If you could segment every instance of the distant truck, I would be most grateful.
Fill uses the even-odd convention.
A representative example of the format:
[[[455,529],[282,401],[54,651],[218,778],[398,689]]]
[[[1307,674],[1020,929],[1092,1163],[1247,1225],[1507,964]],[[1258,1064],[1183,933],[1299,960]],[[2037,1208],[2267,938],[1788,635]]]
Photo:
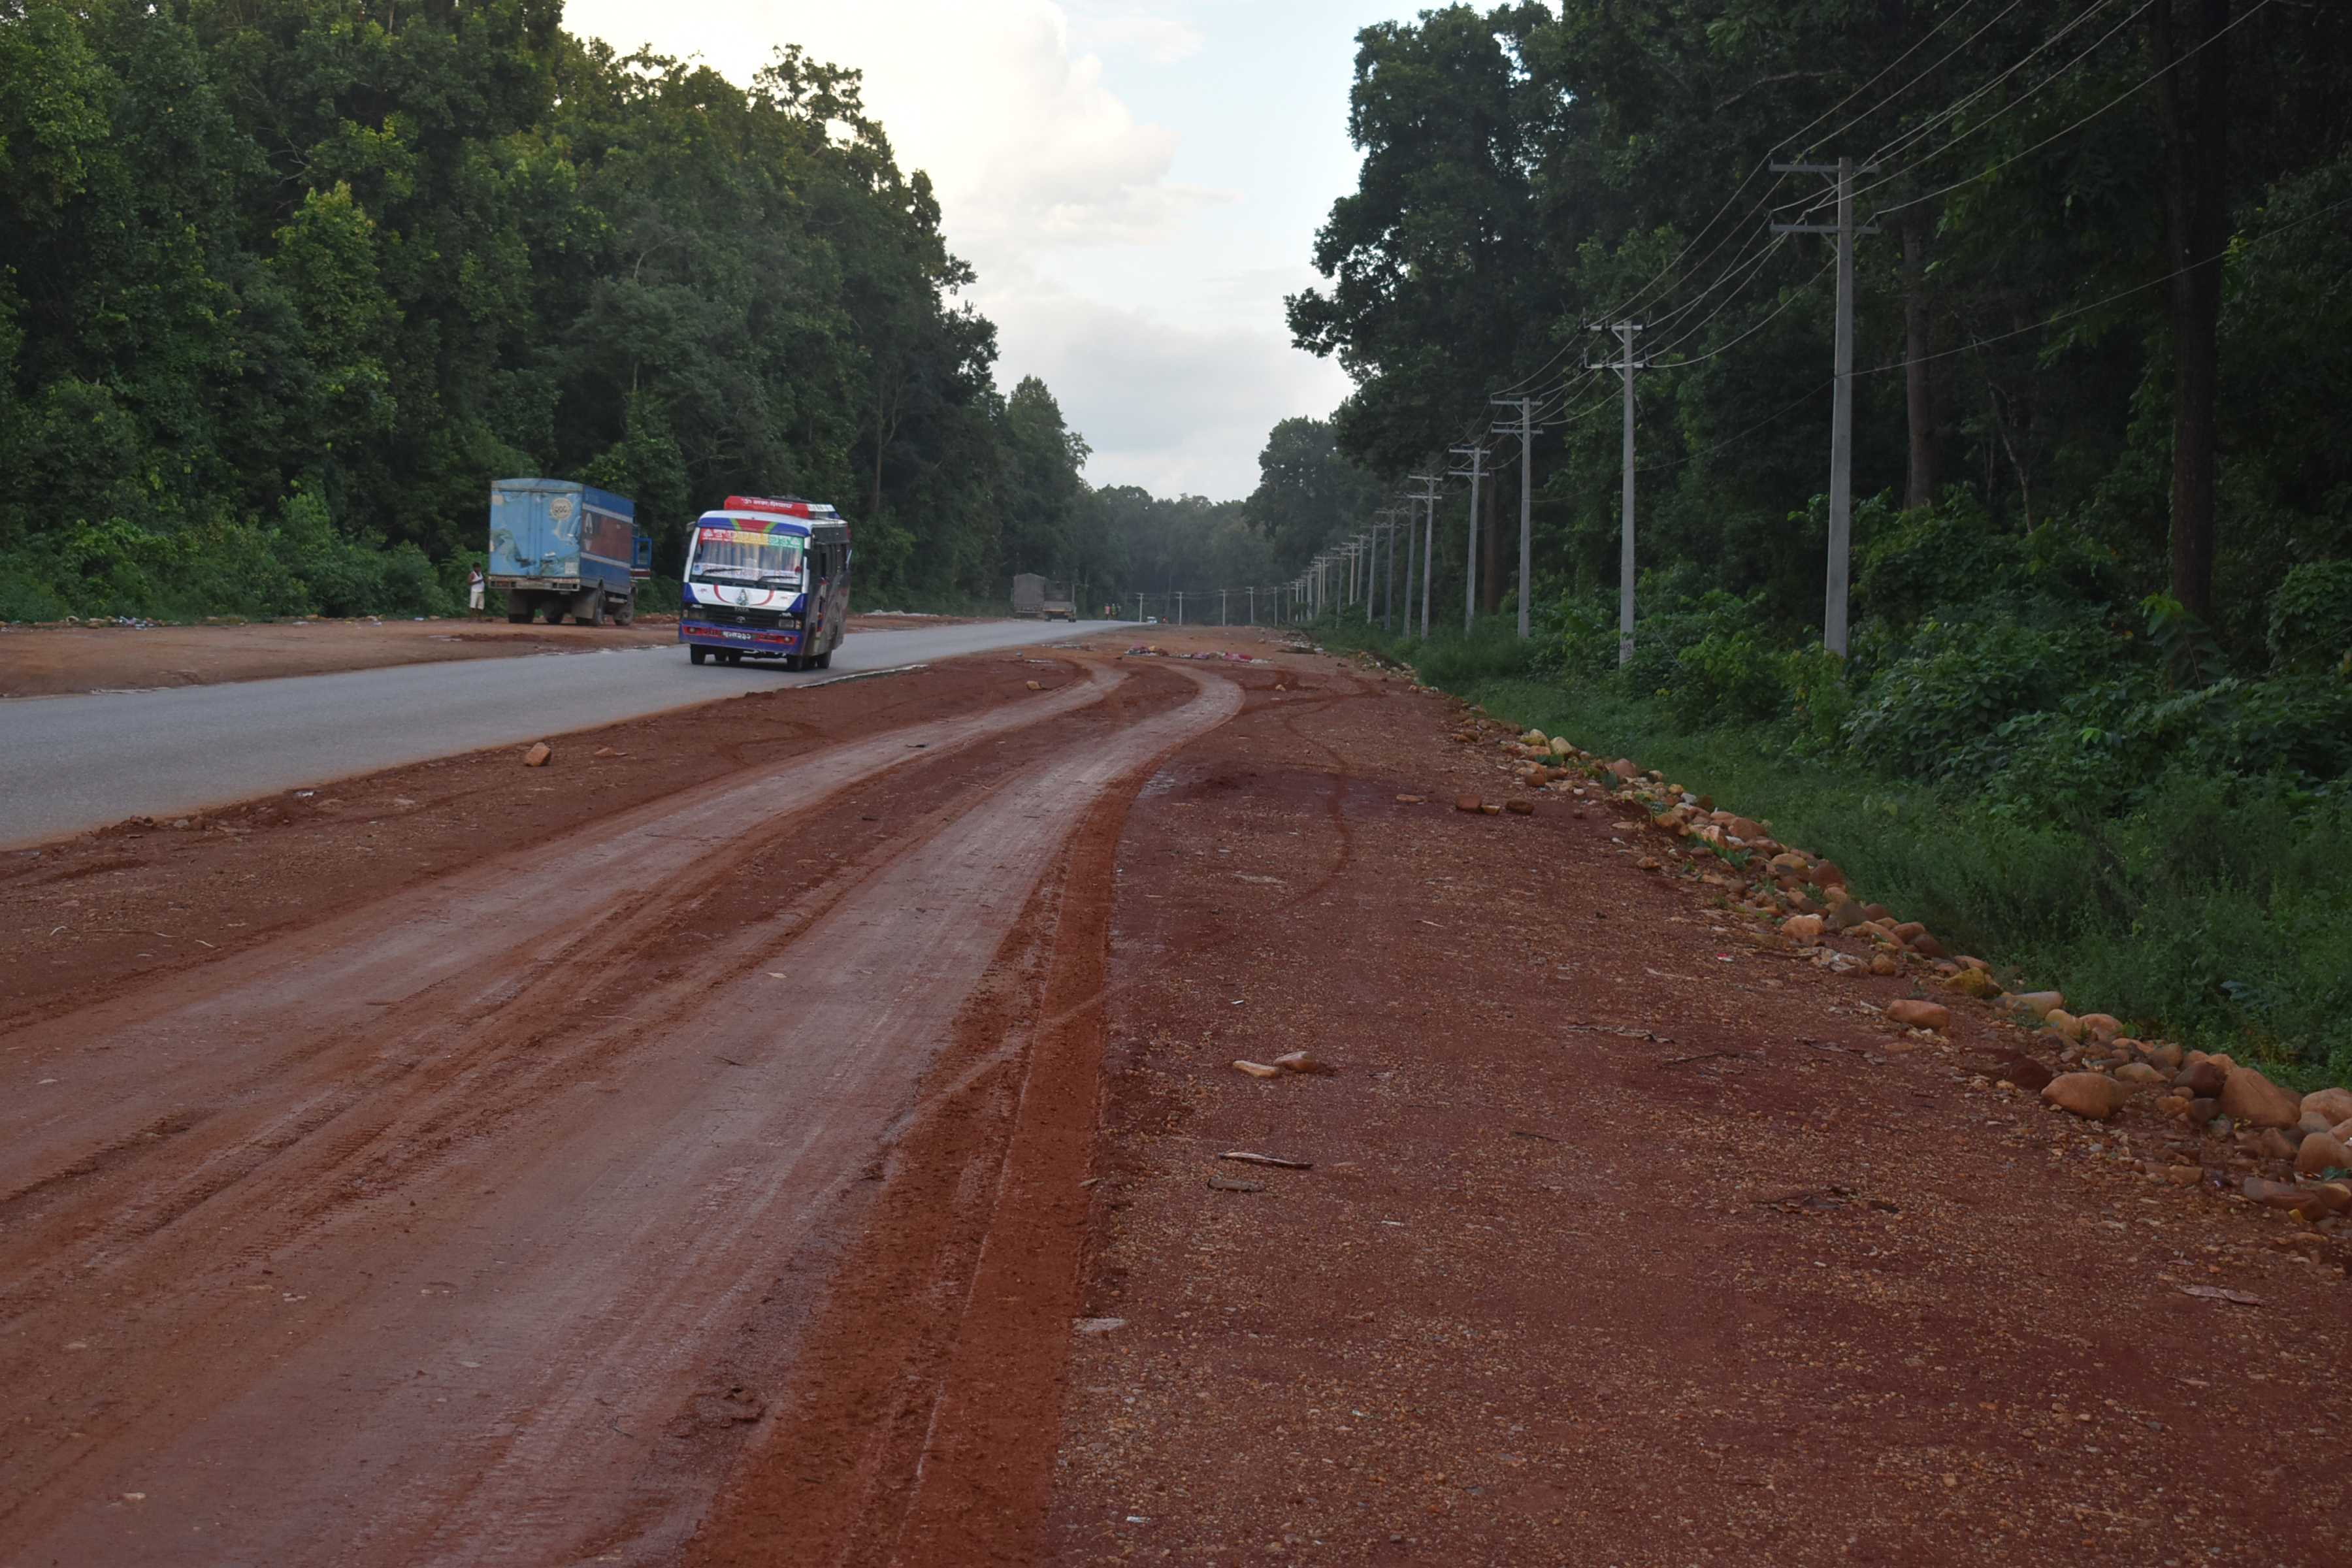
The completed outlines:
[[[1075,620],[1075,603],[1068,584],[1053,584],[1040,574],[1022,574],[1013,577],[1013,608],[1015,618],[1033,618]]]
[[[579,625],[631,624],[638,582],[650,576],[652,540],[635,530],[632,500],[573,481],[541,479],[509,479],[494,481],[491,489],[487,587],[505,593],[508,620],[523,624],[542,614],[548,625],[560,624],[568,614]]]
[[[795,498],[729,496],[721,508],[698,517],[689,543],[682,586],[678,639],[688,647],[690,663],[740,664],[744,658],[782,659],[787,668],[827,668],[845,634],[849,613],[851,552],[849,525],[833,506]]]

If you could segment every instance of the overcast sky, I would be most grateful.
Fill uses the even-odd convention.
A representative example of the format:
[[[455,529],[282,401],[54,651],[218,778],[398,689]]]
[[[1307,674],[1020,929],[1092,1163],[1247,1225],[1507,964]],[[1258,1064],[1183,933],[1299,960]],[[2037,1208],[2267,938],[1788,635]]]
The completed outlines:
[[[866,102],[888,132],[902,167],[929,171],[940,192],[950,246],[979,270],[972,300],[1000,328],[1002,385],[1040,374],[1094,449],[1090,480],[1228,499],[1255,485],[1255,457],[1272,423],[1289,415],[1327,415],[1349,389],[1342,371],[1289,347],[1282,298],[1313,282],[1310,243],[1333,198],[1353,188],[1357,163],[1345,130],[1356,30],[1370,21],[1413,15],[1417,5],[1380,0],[568,0],[566,26],[628,50],[639,45],[702,59],[741,84],[785,41],[865,73]]]

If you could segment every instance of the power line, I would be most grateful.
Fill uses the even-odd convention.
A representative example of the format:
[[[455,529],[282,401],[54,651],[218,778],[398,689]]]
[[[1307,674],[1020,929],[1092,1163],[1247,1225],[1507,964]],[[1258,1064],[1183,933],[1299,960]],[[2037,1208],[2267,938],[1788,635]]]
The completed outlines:
[[[1723,204],[1662,268],[1624,298],[1596,313],[1602,319],[1624,314],[1650,295],[1659,282],[1675,271],[1739,199],[1759,174],[1765,173],[1772,161],[1769,156],[1751,169]],[[1975,0],[1965,0],[1926,34],[1835,104],[1783,139],[1782,145],[1790,145],[1875,86],[1966,14]],[[1831,140],[1892,104],[2018,7],[2023,0],[2010,0],[2010,4],[1926,70],[1819,140]],[[1545,375],[1565,359],[1574,345],[1573,340],[1558,350],[1537,369],[1489,394],[1495,399],[1508,399]],[[1737,224],[1714,244],[1691,270],[1701,268],[1742,228]],[[1785,180],[1777,178],[1758,200],[1758,207],[1768,202]]]
[[[2176,68],[2268,6],[2273,0],[2257,0],[2256,4],[2223,27],[2159,68],[2139,82],[2094,110],[2009,158],[1949,184],[1899,203],[1875,209],[1874,216],[1885,216],[1935,198],[1994,174],[2028,156],[2104,114],[2126,100],[2132,97],[2171,69]],[[1888,183],[1881,180],[1877,184]]]
[[[1671,367],[1678,367],[1704,363],[1727,352],[1758,332],[1799,301],[1821,278],[1827,275],[1838,263],[1833,252],[1818,271],[1787,292],[1780,304],[1760,320],[1729,341],[1702,353],[1672,362]],[[1674,345],[1670,343],[1661,353],[1669,352]],[[1686,333],[1675,342],[1686,340],[1690,334]]]
[[[2083,12],[2004,70],[1924,121],[1904,131],[1865,156],[1864,162],[1874,163],[1891,159],[1979,100],[1995,89],[2038,57],[2069,37],[2114,0],[2094,0]],[[2145,3],[2126,18],[2126,24],[2147,8]]]
[[[2188,264],[2161,276],[2140,282],[2080,306],[2063,310],[2024,327],[1973,340],[1956,348],[1873,366],[1855,374],[1875,374],[1965,353],[2032,332],[2041,331],[2164,284],[2188,273],[2227,259],[2231,254],[2248,251],[2292,231],[2352,205],[2352,197],[2347,197],[2314,213],[2282,225],[2257,237]]]
[[[2019,96],[2006,103],[1988,116],[1965,129],[1934,150],[1925,153],[1858,191],[1858,195],[1899,181],[1913,171],[1942,156],[1959,145],[1963,142],[1983,131],[2016,109],[2030,101],[2044,89],[2058,81],[2078,68],[2125,27],[2128,26],[2158,0],[2143,0],[2141,5],[2125,16],[2081,53]],[[2139,89],[2135,87],[2074,124],[2078,125],[2086,122]],[[2015,156],[2023,157],[2066,132],[2063,131]],[[1895,207],[1880,209],[1886,212],[1895,211],[1930,198],[1924,195],[1904,203]],[[1948,190],[1969,182],[1967,178],[1943,189]],[[2163,72],[2158,71],[2146,79],[2149,82]],[[2269,0],[2261,0],[2256,8],[2267,4]],[[2007,162],[2015,162],[2013,158],[1998,166],[2005,166]],[[2144,80],[2139,86],[2143,87],[2147,84]]]

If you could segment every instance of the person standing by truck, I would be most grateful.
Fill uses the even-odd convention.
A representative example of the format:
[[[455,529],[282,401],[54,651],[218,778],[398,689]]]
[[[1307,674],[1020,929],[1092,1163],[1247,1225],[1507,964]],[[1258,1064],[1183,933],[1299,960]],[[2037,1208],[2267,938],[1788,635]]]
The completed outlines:
[[[485,609],[485,579],[483,571],[478,566],[469,569],[468,581],[468,610],[478,616]]]

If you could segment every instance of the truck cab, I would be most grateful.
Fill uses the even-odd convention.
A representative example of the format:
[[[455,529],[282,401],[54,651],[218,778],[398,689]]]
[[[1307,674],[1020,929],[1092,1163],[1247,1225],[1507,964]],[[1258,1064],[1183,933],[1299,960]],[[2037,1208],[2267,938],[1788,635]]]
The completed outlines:
[[[693,663],[739,664],[745,658],[781,658],[788,668],[827,668],[846,629],[851,554],[849,525],[832,506],[794,498],[730,496],[723,506],[698,517],[689,541],[683,579],[678,635]]]

